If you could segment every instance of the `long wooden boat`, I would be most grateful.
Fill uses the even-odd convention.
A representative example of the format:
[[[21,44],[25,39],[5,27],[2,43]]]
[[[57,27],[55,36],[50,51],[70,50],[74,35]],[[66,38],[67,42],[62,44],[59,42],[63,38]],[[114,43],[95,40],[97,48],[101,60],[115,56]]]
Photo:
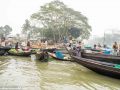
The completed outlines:
[[[65,47],[68,52],[73,59],[78,63],[88,68],[89,69],[90,69],[94,71],[103,75],[110,76],[111,77],[120,79],[120,64],[115,64],[106,62],[98,61],[90,59],[83,58],[79,56],[75,56],[74,52],[73,52],[70,50],[69,50]]]
[[[12,48],[10,47],[6,47],[8,46],[4,47],[0,47],[0,55],[4,55],[6,53]]]
[[[20,53],[9,53],[9,55],[18,56],[22,56],[27,57],[31,55],[31,52],[24,52]]]
[[[74,61],[68,58],[60,59],[62,58],[57,58],[55,54],[56,53],[48,53],[49,55],[50,56],[56,60],[63,61],[72,61],[72,62]]]
[[[116,66],[116,64],[109,63],[98,61],[93,60],[91,59],[87,59],[75,56],[72,56],[73,59],[78,63],[88,68],[89,69],[90,69],[98,73],[112,77],[117,78],[119,78],[120,80],[120,68],[115,68]]]
[[[27,57],[31,55],[31,52],[29,51],[20,51],[22,52],[18,51],[19,52],[10,50],[9,52],[8,50],[8,54],[11,55],[18,56],[22,56]]]
[[[120,64],[120,56],[110,55],[101,54],[97,53],[87,53],[83,52],[82,55],[83,58],[92,59],[101,61],[113,63],[118,64]]]

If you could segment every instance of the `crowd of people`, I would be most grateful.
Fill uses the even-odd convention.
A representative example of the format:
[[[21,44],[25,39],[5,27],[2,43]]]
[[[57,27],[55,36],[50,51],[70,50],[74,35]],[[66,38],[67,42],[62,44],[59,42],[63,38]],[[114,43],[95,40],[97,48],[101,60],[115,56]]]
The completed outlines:
[[[81,53],[80,53],[83,48],[84,45],[83,44],[80,40],[78,43],[77,41],[74,45],[73,42],[68,43],[68,47],[67,48],[68,50],[72,50],[73,53],[78,56],[81,56]]]
[[[5,40],[5,38],[1,38],[0,41],[0,46],[3,47],[7,46],[11,46],[11,43]]]
[[[103,45],[103,47],[99,42],[97,46],[95,43],[93,49],[99,50],[103,51],[101,50],[108,50],[109,48],[109,54],[116,55],[120,55],[120,44],[119,46],[117,42],[116,43],[115,41],[110,49],[107,45]]]
[[[99,51],[99,53],[104,54],[118,55],[120,55],[120,45],[116,42],[114,42],[112,46],[113,47],[109,47],[106,45],[101,45],[100,43],[92,45],[94,46],[92,47],[90,48],[95,51]],[[85,47],[83,43],[79,41],[80,42],[76,42],[73,46],[73,43],[70,42],[69,45],[69,49],[72,49],[74,52],[74,50],[78,52],[82,50],[83,49],[85,49]]]
[[[4,37],[0,39],[0,47],[7,47],[16,48],[14,49],[18,52],[19,51],[30,51],[31,48],[30,41],[27,41],[27,43],[23,42],[19,42],[13,43],[9,41],[7,41]]]
[[[31,47],[30,44],[29,40],[25,46],[25,42],[21,43],[21,45],[18,41],[15,45],[15,50],[18,51],[22,51],[20,50],[25,51],[30,51]]]

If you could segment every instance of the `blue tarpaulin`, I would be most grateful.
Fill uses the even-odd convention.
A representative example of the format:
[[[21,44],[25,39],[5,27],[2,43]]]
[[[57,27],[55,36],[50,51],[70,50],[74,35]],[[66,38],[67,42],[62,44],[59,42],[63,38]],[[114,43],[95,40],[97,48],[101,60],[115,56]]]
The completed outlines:
[[[64,58],[64,56],[62,52],[60,51],[56,51],[55,54],[57,58],[62,59]]]

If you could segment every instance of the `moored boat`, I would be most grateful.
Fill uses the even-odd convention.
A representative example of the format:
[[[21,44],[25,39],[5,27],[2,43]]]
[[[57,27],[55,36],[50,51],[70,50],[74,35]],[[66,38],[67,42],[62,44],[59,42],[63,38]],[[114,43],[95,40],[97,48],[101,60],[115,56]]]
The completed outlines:
[[[0,47],[0,55],[3,55],[8,52],[11,48],[12,47],[8,47],[7,46],[3,47]]]
[[[64,56],[64,58],[59,58],[54,54],[56,53],[48,53],[49,55],[50,56],[55,59],[61,61],[74,61],[72,60],[71,59],[71,58]]]
[[[73,59],[78,63],[88,68],[89,69],[90,69],[98,73],[112,77],[117,78],[119,78],[120,80],[120,66],[118,69],[118,65],[119,67],[120,65],[109,63],[98,61],[93,60],[91,59],[87,59],[75,56],[72,56]]]
[[[48,62],[49,58],[49,56],[47,52],[41,51],[42,52],[37,52],[36,55],[36,59],[41,61],[42,62]]]
[[[92,59],[101,61],[113,63],[118,64],[120,64],[120,56],[110,55],[101,54],[97,53],[87,53],[83,52],[82,55],[83,58]]]
[[[27,57],[31,55],[31,52],[29,51],[17,51],[14,49],[12,49],[8,51],[9,56],[10,55],[19,56],[23,56]]]
[[[72,58],[78,63],[88,68],[89,69],[93,70],[94,71],[103,75],[110,76],[111,77],[120,79],[120,65],[118,64],[109,63],[100,61],[98,61],[90,59],[83,58],[79,56],[77,56],[72,52],[68,50],[69,53]]]

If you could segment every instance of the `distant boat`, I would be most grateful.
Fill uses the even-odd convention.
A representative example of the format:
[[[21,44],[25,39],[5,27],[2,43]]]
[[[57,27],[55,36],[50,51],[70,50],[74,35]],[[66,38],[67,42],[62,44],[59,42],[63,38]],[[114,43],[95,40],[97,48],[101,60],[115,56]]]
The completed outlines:
[[[31,51],[18,51],[18,52],[14,49],[12,49],[8,51],[9,56],[10,55],[17,56],[23,56],[27,57],[31,55]]]

